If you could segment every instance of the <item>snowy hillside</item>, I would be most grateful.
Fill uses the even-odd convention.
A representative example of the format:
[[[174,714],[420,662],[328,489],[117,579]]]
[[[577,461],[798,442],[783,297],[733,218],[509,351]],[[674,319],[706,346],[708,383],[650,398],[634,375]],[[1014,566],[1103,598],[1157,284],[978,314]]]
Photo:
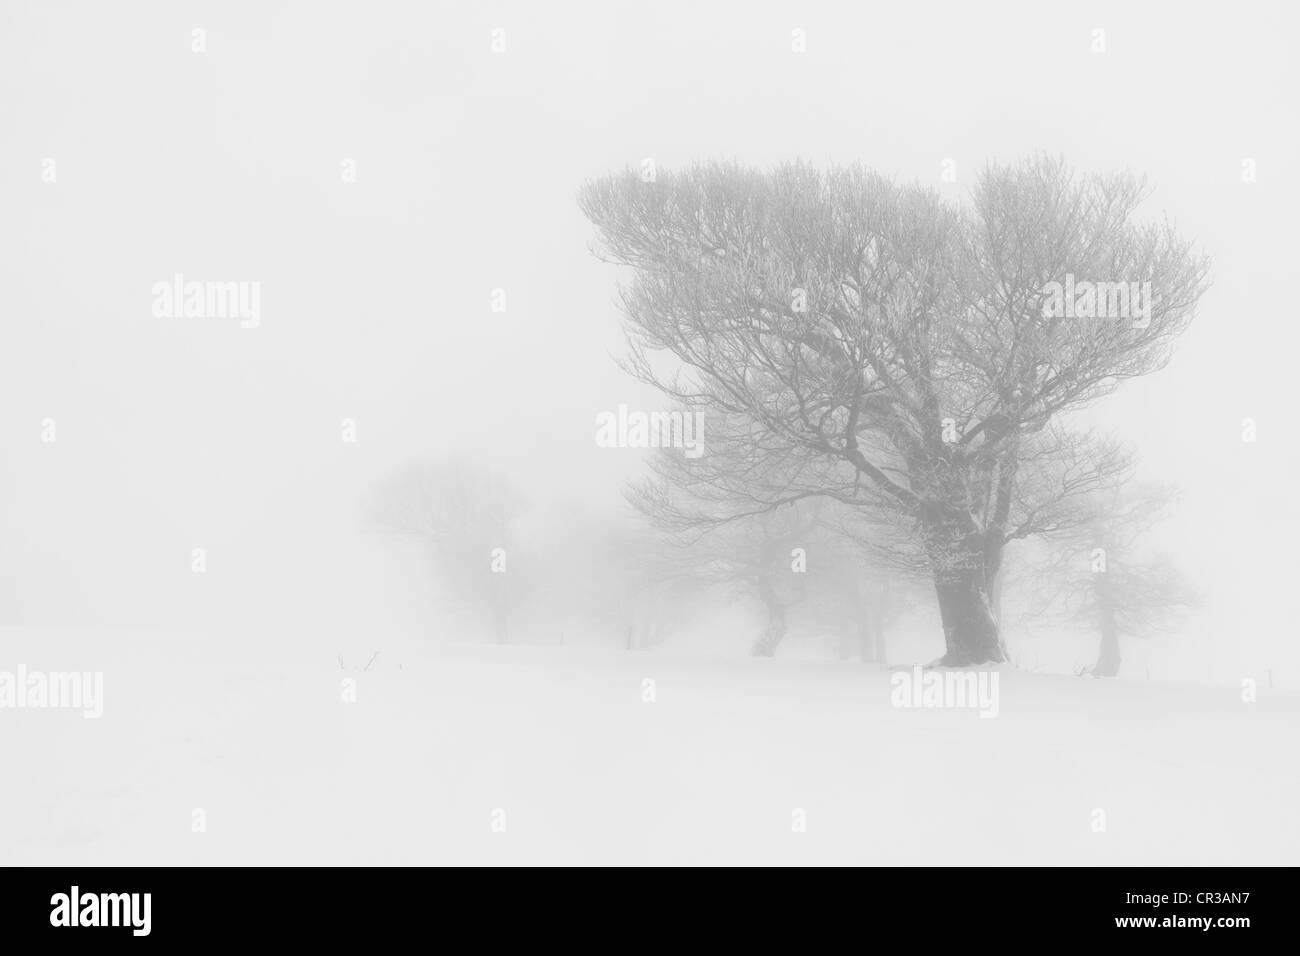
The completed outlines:
[[[853,663],[700,658],[575,648],[442,644],[345,650],[284,640],[0,630],[0,669],[103,670],[103,716],[36,707],[0,709],[0,748],[11,785],[0,790],[0,864],[907,864],[1280,864],[1300,856],[1300,767],[1295,742],[1300,723],[1300,694],[1260,688],[1257,702],[1245,703],[1240,689],[1103,681],[999,671],[996,718],[984,719],[974,708],[891,707],[891,671]]]

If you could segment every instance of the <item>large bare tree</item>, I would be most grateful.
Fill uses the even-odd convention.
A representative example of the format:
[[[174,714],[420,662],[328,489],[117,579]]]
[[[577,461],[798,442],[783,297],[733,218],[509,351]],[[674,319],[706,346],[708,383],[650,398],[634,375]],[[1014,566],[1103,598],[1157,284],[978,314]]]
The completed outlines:
[[[1205,288],[1206,261],[1167,223],[1134,219],[1148,189],[1131,174],[1078,176],[1058,158],[1035,157],[984,169],[967,205],[947,202],[931,189],[895,183],[858,165],[823,172],[800,162],[761,172],[732,164],[706,164],[646,182],[632,172],[595,179],[582,188],[578,202],[598,231],[597,255],[634,271],[620,295],[630,341],[629,369],[673,400],[707,415],[746,421],[756,444],[785,460],[804,483],[841,495],[851,488],[859,507],[909,534],[928,562],[943,621],[948,665],[977,664],[1005,659],[990,599],[1012,523],[1023,449],[1058,418],[1163,365]],[[1100,310],[1096,289],[1061,308],[1061,290],[1077,283],[1104,283]],[[815,487],[795,487],[784,498],[817,493]],[[653,353],[667,353],[677,360],[668,369]]]

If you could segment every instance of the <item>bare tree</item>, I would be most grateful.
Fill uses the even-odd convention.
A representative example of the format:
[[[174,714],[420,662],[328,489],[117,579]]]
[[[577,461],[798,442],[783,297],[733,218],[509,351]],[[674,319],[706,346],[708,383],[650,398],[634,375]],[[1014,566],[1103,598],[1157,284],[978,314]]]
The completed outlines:
[[[915,580],[872,558],[873,551],[838,530],[833,520],[827,520],[816,554],[816,560],[809,563],[808,582],[812,596],[812,610],[829,612],[841,632],[841,659],[851,658],[855,647],[861,662],[888,664],[888,632],[898,619],[915,604]]]
[[[487,616],[497,643],[508,642],[513,609],[521,597],[517,559],[512,570],[510,562],[515,550],[518,520],[524,510],[524,498],[500,473],[458,460],[408,466],[379,483],[365,503],[370,522],[382,530],[415,538],[427,549],[446,600]]]
[[[801,163],[762,172],[727,164],[705,165],[645,182],[631,172],[591,181],[580,191],[580,207],[598,229],[598,255],[635,271],[620,297],[629,332],[628,369],[684,407],[746,422],[755,447],[778,458],[797,484],[762,506],[770,508],[820,491],[847,498],[907,533],[927,558],[944,626],[947,665],[966,665],[1005,659],[990,599],[1009,533],[1023,446],[1053,420],[1164,364],[1204,290],[1206,264],[1168,224],[1133,220],[1147,188],[1131,175],[1076,175],[1060,160],[1038,157],[1011,165],[988,165],[966,206],[947,203],[932,190],[897,185],[856,165],[823,172]],[[1148,283],[1151,291],[1133,319],[1097,316],[1096,296],[1082,308],[1056,309],[1058,283],[1072,286],[1076,278],[1109,283]],[[671,353],[678,367],[665,372],[655,352]]]
[[[914,553],[909,566],[902,547],[888,545],[890,537],[843,502],[854,500],[853,488],[829,489],[823,476],[812,477],[786,469],[784,460],[751,440],[746,422],[736,416],[712,416],[708,456],[696,460],[665,448],[650,460],[653,477],[628,489],[629,500],[666,538],[661,556],[677,566],[681,577],[722,587],[734,597],[756,598],[767,611],[766,626],[752,648],[756,655],[771,656],[787,634],[790,611],[799,605],[804,616],[850,628],[866,660],[883,660],[884,626],[896,617],[903,603],[903,589],[890,583],[897,575],[890,565],[917,567]]]
[[[1086,671],[1095,677],[1116,677],[1122,662],[1120,636],[1144,637],[1174,627],[1199,600],[1194,586],[1166,554],[1144,555],[1139,547],[1142,535],[1161,518],[1175,497],[1172,488],[1144,484],[1132,488],[1118,487],[1092,494],[1075,505],[1079,520],[1070,528],[1054,535],[1054,550],[1032,571],[1037,588],[1031,612],[1040,615],[1057,611],[1097,629],[1099,640],[1096,662]]]
[[[725,521],[702,519],[686,525],[679,511],[669,505],[675,490],[664,486],[653,489],[644,486],[631,494],[636,505],[666,534],[660,556],[675,567],[675,577],[719,588],[732,598],[751,597],[760,601],[766,613],[766,622],[752,649],[755,656],[773,656],[787,632],[787,611],[806,597],[806,583],[799,550],[806,553],[819,526],[816,501],[791,502],[788,506]]]
[[[704,589],[703,583],[685,574],[680,555],[660,534],[640,523],[627,525],[605,521],[601,530],[580,542],[587,551],[587,562],[581,574],[582,603],[600,624],[614,626],[627,651],[648,647],[675,625]]]

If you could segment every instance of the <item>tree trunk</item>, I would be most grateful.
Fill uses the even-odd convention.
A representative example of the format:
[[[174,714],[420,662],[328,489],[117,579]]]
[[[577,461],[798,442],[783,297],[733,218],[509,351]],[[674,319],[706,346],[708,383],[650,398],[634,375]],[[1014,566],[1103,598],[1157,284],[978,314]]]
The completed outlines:
[[[1002,620],[1002,613],[1003,579],[1000,573],[985,571],[989,581],[990,604],[994,619],[998,624],[1000,631]]]
[[[768,622],[764,630],[752,648],[752,655],[757,656],[774,656],[778,645],[784,637],[786,629],[785,610],[777,598],[771,582],[765,578],[759,581],[758,588],[760,596],[768,612]]]
[[[1121,655],[1117,631],[1112,627],[1102,629],[1098,659],[1091,671],[1093,677],[1114,677],[1118,675],[1121,662]]]
[[[1118,675],[1121,663],[1118,627],[1113,608],[1110,603],[1108,589],[1104,587],[1097,587],[1098,599],[1098,622],[1101,636],[1097,661],[1091,670],[1092,677],[1114,677]]]
[[[764,656],[771,657],[775,655],[776,649],[784,636],[786,628],[783,610],[778,610],[770,615],[768,624],[754,645],[752,651],[753,656]]]
[[[993,619],[998,629],[998,642],[1002,660],[1010,660],[1002,626],[1002,613],[1003,579],[1001,572],[1003,561],[1005,545],[1000,531],[995,530],[986,536],[984,547],[984,573],[986,587]]]
[[[880,664],[888,664],[888,658],[886,645],[885,624],[886,611],[883,604],[875,608],[873,638],[874,643],[873,652],[873,660]]]
[[[936,574],[935,586],[945,635],[946,653],[939,663],[943,666],[968,666],[1003,662],[1005,658],[1001,645],[998,628],[989,603],[982,570],[962,569]]]
[[[888,665],[886,633],[886,625],[897,612],[892,586],[886,578],[875,592],[873,603],[870,609],[871,614],[872,642],[871,658],[874,662]]]
[[[864,609],[858,620],[858,631],[860,655],[862,663],[872,663],[877,661],[876,654],[877,640],[872,631],[872,625],[868,611]]]
[[[934,581],[945,637],[946,652],[939,663],[943,666],[972,666],[1004,662],[1006,658],[990,600],[990,585],[1000,562],[1000,548],[989,554],[989,542],[966,512],[935,507],[924,516],[926,523],[924,538],[934,572]]]
[[[491,613],[496,644],[506,644],[508,640],[510,610],[508,585],[505,573],[493,573],[493,588],[491,596]]]
[[[853,648],[856,636],[856,622],[850,619],[841,628],[837,629],[839,656],[840,661],[850,661],[853,657]]]

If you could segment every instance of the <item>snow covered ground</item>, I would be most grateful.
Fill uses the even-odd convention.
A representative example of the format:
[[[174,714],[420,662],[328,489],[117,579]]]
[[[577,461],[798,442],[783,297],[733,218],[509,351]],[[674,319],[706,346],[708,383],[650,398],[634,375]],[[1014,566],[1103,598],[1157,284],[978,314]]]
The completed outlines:
[[[1294,864],[1300,861],[1300,693],[1261,688],[1256,703],[1243,702],[1240,688],[1097,680],[1000,671],[997,718],[983,719],[976,710],[893,707],[889,670],[855,663],[686,657],[659,652],[446,643],[386,647],[379,637],[340,653],[326,639],[25,631],[0,629],[0,669],[103,670],[103,716],[92,720],[73,710],[0,708],[0,864]],[[356,702],[345,702],[348,680],[355,680]]]

